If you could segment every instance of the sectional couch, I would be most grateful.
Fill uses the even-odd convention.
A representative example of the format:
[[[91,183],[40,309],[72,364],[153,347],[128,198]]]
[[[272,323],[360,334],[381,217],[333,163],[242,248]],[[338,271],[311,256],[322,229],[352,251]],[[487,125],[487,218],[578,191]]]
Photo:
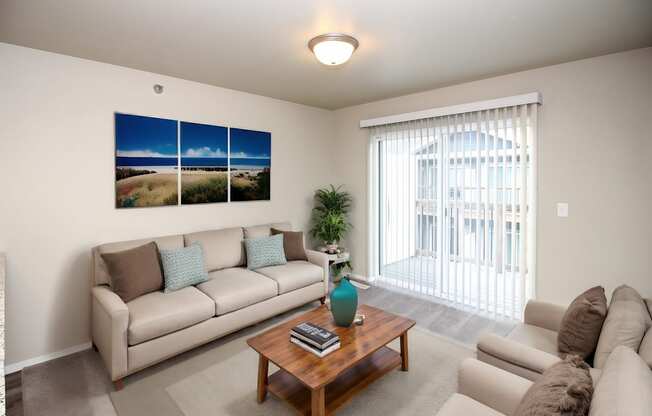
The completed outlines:
[[[458,393],[452,395],[438,412],[436,416],[513,416],[517,414],[533,414],[519,407],[533,383],[532,381],[475,359],[470,358],[462,362],[458,374]],[[608,357],[599,378],[593,377],[594,389],[590,404],[589,416],[649,416],[652,412],[652,373],[643,361],[629,347],[619,346]],[[550,409],[541,404],[538,414],[560,414],[546,411]]]
[[[243,239],[269,236],[271,228],[291,230],[289,222],[249,227],[238,227],[177,235],[103,244],[92,249],[92,343],[101,355],[116,389],[121,389],[124,377],[178,354],[288,310],[316,300],[324,301],[328,291],[328,259],[326,254],[306,249],[308,261],[290,261],[285,265],[267,267],[252,271],[247,268]],[[126,303],[111,290],[111,280],[101,254],[130,249],[152,241],[161,249],[176,249],[198,242],[203,246],[205,265],[209,274],[209,281],[169,293],[161,291],[146,294]]]
[[[538,380],[546,369],[562,359],[557,348],[557,336],[567,307],[531,299],[527,304],[524,313],[524,322],[517,325],[505,338],[494,334],[485,334],[479,340],[477,346],[477,358],[481,361],[533,381]],[[645,341],[646,348],[642,348],[642,344],[640,339],[632,346],[652,368],[652,348],[648,347],[652,342]],[[644,299],[647,307],[646,330],[652,325],[652,299]],[[613,325],[610,330],[603,326],[600,337],[609,339],[615,337]],[[614,328],[619,331],[632,326],[626,322],[622,322]],[[600,369],[591,367],[591,374],[595,377],[599,376]]]

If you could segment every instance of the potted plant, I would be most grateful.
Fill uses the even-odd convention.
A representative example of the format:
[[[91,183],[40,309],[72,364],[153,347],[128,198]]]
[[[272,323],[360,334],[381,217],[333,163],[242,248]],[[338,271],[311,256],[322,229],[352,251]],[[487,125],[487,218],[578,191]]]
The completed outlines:
[[[341,186],[337,188],[330,184],[330,188],[318,189],[315,194],[315,206],[313,209],[313,227],[311,231],[312,236],[325,244],[327,249],[331,253],[336,252],[340,241],[350,226],[347,220],[347,216],[351,205],[351,197],[349,193],[341,190]]]

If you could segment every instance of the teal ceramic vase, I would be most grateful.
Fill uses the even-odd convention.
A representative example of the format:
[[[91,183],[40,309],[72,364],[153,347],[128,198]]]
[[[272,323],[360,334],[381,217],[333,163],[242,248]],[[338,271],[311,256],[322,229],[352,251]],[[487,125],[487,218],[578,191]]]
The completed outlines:
[[[350,282],[348,278],[343,277],[335,289],[330,293],[331,311],[336,324],[337,325],[343,327],[349,327],[354,320],[357,308],[358,298],[356,289]]]

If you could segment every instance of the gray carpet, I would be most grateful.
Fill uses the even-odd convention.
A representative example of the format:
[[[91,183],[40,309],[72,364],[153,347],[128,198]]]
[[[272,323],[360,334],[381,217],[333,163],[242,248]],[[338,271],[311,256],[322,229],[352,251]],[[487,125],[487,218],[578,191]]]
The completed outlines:
[[[108,395],[113,389],[99,355],[91,350],[83,352],[24,369],[22,381],[24,416],[41,415],[116,415]],[[207,361],[219,359],[210,355],[211,350],[228,350],[233,357],[247,352],[237,352],[237,342],[231,346],[231,342],[278,323],[293,315],[315,307],[319,303],[313,303],[273,318],[260,324],[188,352],[127,378],[124,392],[139,391],[149,385],[165,386],[169,393],[162,388],[149,390],[152,398],[147,402],[132,402],[136,409],[139,403],[147,407],[138,414],[158,414],[172,408],[181,410],[173,397],[180,403],[186,403],[184,398],[189,385],[189,380],[194,380],[199,388],[210,384],[204,381],[219,378],[217,373],[202,373],[215,365],[228,374],[224,377],[248,387],[255,386],[255,373],[248,369],[232,369],[230,361],[223,356],[221,362],[215,361],[209,365]],[[452,341],[431,342],[425,343],[436,351],[439,345],[464,345],[472,349],[481,334],[489,332],[505,335],[514,327],[514,321],[501,322],[439,304],[388,291],[377,287],[359,291],[360,301],[414,319],[419,329],[430,332],[434,339],[441,340],[435,335],[441,335]],[[433,367],[427,369],[431,378],[438,380],[443,373],[433,362],[437,357],[425,358]],[[219,398],[220,389],[227,389],[228,385],[210,393]],[[455,372],[447,375],[448,380],[454,382],[456,377]],[[421,394],[417,386],[412,393],[415,397]],[[415,375],[414,356],[410,377]],[[255,360],[247,360],[245,365],[255,365]],[[117,403],[121,397],[114,395],[113,400]],[[195,360],[197,356],[207,358]],[[127,410],[121,409],[121,416]],[[415,337],[410,337],[413,344]]]
[[[145,371],[128,379],[123,390],[110,395],[119,416],[134,416],[146,414],[161,416],[194,416],[215,415],[246,416],[265,415],[272,416],[293,414],[291,408],[271,395],[263,404],[256,403],[257,354],[246,345],[246,340],[252,333],[241,333],[210,348],[201,348],[189,356],[168,362],[164,367]],[[465,358],[473,356],[474,352],[464,346],[415,327],[410,333],[410,372],[393,371],[377,381],[339,410],[338,415],[368,415],[389,414],[413,415],[434,414],[456,389],[458,364]],[[398,342],[389,345],[398,350]],[[272,364],[270,371],[277,370]]]

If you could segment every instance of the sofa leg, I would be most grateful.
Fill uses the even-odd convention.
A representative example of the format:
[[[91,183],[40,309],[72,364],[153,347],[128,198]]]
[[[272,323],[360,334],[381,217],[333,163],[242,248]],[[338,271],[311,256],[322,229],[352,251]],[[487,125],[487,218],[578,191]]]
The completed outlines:
[[[326,299],[325,295],[323,298],[322,296],[319,300],[322,305],[324,305],[326,300]]]
[[[123,379],[120,379],[113,381],[113,383],[115,391],[119,391],[123,389],[124,386]]]

